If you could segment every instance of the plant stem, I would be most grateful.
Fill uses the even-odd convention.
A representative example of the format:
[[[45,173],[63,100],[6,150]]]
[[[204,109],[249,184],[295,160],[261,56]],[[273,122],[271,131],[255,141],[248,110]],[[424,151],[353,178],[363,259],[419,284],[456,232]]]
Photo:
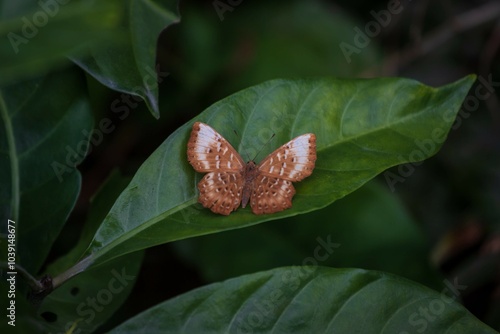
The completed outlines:
[[[39,292],[45,289],[44,288],[44,287],[39,280],[38,280],[29,273],[21,266],[17,264],[14,264],[17,273],[19,273],[26,281],[34,292]],[[0,267],[3,268],[9,268],[8,263],[4,262],[0,262]]]
[[[11,207],[10,213],[13,221],[18,221],[19,215],[20,193],[20,189],[19,164],[17,156],[16,146],[13,127],[3,96],[0,91],[0,117],[4,119],[4,123],[6,138],[8,143],[8,147],[10,159],[11,189]]]
[[[64,272],[53,278],[53,288],[55,289],[74,276],[85,270],[93,261],[93,259],[91,255],[90,255],[79,262],[75,265]]]

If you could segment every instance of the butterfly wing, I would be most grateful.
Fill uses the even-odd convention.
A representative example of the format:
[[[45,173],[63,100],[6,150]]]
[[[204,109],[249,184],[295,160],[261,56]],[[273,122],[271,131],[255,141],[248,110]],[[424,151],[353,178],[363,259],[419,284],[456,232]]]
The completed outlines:
[[[239,172],[243,171],[245,164],[242,158],[226,139],[225,139],[215,130],[206,124],[199,122],[194,123],[187,147],[187,153],[189,162],[197,172]]]
[[[210,172],[205,175],[198,185],[200,195],[198,200],[204,207],[208,208],[215,213],[224,215],[228,215],[239,207],[241,200],[243,185],[244,181],[242,175],[238,173],[220,172]]]
[[[316,157],[316,137],[313,133],[308,133],[295,138],[283,145],[270,154],[258,165],[258,169],[261,174],[269,177],[273,177],[295,182],[299,181],[311,175],[315,165]]]
[[[292,198],[296,192],[291,181],[273,177],[269,177],[261,174],[257,176],[253,183],[254,187],[252,193],[250,201],[251,207],[254,214],[268,214],[278,212],[290,208],[292,205]]]
[[[197,185],[200,192],[198,200],[204,207],[209,208],[215,213],[227,215],[238,207],[241,201],[242,190],[244,182],[243,175],[245,168],[245,163],[235,149],[219,133],[209,126],[200,122],[194,123],[188,145],[187,153],[189,162],[197,172],[208,172]]]

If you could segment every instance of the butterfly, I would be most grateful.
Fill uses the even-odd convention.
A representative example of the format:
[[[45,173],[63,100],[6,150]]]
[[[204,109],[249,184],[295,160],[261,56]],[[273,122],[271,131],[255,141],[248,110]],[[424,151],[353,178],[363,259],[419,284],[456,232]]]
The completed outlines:
[[[197,121],[193,126],[187,147],[187,156],[189,162],[197,172],[207,173],[197,185],[200,193],[198,201],[205,207],[218,214],[228,215],[239,207],[240,203],[244,209],[249,202],[254,214],[268,214],[278,212],[290,208],[295,191],[292,182],[300,181],[310,175],[315,167],[316,155],[316,136],[310,133],[299,136],[291,140],[270,154],[257,165],[254,161],[245,162],[231,144],[209,125]]]

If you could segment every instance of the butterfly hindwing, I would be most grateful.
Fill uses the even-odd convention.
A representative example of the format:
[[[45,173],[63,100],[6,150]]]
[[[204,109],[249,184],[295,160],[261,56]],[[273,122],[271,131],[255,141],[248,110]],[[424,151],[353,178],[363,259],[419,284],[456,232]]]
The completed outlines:
[[[211,172],[215,171],[224,172],[239,172],[243,170],[246,165],[240,156],[227,140],[222,137],[219,133],[209,126],[200,122],[196,122],[193,126],[190,138],[188,142],[188,160],[193,167],[198,172]]]
[[[266,176],[279,178],[295,182],[299,181],[311,175],[315,165],[316,157],[316,138],[314,134],[308,133],[295,138],[283,145],[270,154],[259,164],[258,168],[261,174]]]
[[[209,208],[215,213],[224,215],[228,215],[239,207],[241,200],[244,179],[239,173],[219,172],[211,172],[206,174],[198,184],[200,195],[198,200],[204,207]]]
[[[257,176],[253,182],[253,189],[250,201],[252,211],[256,214],[265,214],[278,212],[290,208],[292,205],[292,198],[296,192],[291,181],[273,177],[269,177],[261,174],[262,175]]]

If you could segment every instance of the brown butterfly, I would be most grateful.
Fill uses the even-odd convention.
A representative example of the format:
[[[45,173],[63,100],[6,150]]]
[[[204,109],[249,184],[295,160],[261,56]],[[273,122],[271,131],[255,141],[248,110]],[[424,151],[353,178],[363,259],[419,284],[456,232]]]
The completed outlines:
[[[196,122],[193,126],[187,148],[188,161],[197,172],[208,172],[198,184],[200,195],[198,200],[204,207],[209,208],[215,213],[227,215],[238,208],[241,203],[244,209],[249,201],[254,214],[267,214],[281,211],[292,206],[292,197],[296,193],[291,181],[296,182],[310,176],[315,166],[316,156],[316,138],[314,134],[310,133],[299,136],[288,142],[270,154],[257,166],[253,160],[246,163],[228,141],[211,127],[201,122]]]

